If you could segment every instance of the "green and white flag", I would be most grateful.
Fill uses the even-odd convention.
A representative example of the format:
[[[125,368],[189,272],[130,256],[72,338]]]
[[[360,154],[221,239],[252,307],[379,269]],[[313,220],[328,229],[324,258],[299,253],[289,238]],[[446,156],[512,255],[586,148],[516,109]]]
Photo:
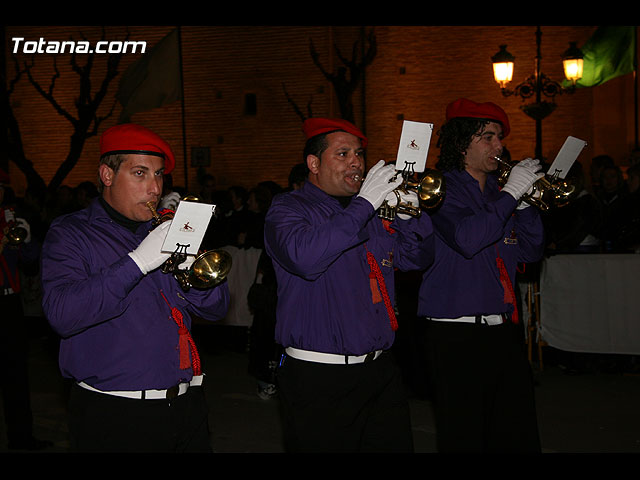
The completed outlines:
[[[636,28],[632,26],[600,26],[589,39],[581,49],[584,55],[583,77],[576,82],[576,87],[591,87],[600,85],[614,78],[633,72],[635,68],[636,44]]]

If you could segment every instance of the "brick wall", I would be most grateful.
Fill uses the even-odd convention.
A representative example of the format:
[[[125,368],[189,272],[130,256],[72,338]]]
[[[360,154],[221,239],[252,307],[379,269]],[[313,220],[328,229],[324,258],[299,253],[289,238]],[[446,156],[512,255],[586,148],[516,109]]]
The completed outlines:
[[[516,59],[513,85],[518,83],[534,72],[535,42],[535,27],[513,27],[503,28],[474,26],[470,27],[375,27],[379,40],[384,47],[367,75],[367,97],[368,129],[377,133],[368,151],[378,156],[393,158],[397,151],[397,140],[401,123],[398,118],[435,123],[435,130],[443,123],[446,105],[457,98],[465,97],[478,101],[490,101],[500,104],[509,115],[512,134],[504,141],[515,159],[535,155],[535,122],[520,110],[522,100],[514,97],[504,98],[493,78],[491,58],[499,49],[499,44],[505,43]],[[542,123],[543,143],[543,155],[552,159],[568,134],[590,140],[592,136],[592,91],[584,90],[572,96],[563,95],[557,98],[558,108]],[[569,40],[578,40],[581,45],[591,29],[570,27],[544,27],[542,39],[542,71],[559,82],[563,76],[560,56],[569,45]],[[428,165],[435,164],[437,152],[433,136]]]
[[[237,183],[249,188],[262,180],[273,180],[285,186],[290,167],[301,160],[302,143],[301,121],[285,97],[284,88],[304,111],[309,101],[314,115],[338,115],[334,91],[310,59],[309,44],[312,40],[326,69],[334,72],[340,63],[333,53],[333,44],[339,45],[344,56],[351,57],[351,44],[361,38],[361,27],[298,26],[206,27],[187,26],[182,29],[185,116],[180,102],[134,115],[132,120],[152,128],[169,141],[178,157],[174,183],[197,189],[197,167],[191,165],[192,148],[210,152],[210,165],[203,170],[215,175],[221,189]],[[515,159],[534,155],[535,123],[520,110],[521,99],[503,97],[492,77],[491,57],[504,42],[516,59],[514,85],[534,72],[535,27],[429,26],[376,26],[377,56],[364,77],[365,88],[355,92],[356,120],[370,138],[368,155],[371,165],[379,158],[395,159],[402,119],[435,123],[435,130],[442,124],[446,105],[459,96],[502,104],[510,117],[513,132],[505,141]],[[630,74],[596,88],[557,97],[557,110],[543,122],[543,155],[552,159],[568,134],[590,142],[580,159],[586,167],[594,154],[609,153],[622,165],[633,144],[633,84]],[[47,183],[68,151],[71,127],[22,77],[10,99],[21,128],[25,151]],[[595,27],[544,26],[542,40],[542,71],[555,80],[562,80],[561,56],[572,40],[582,46]],[[62,76],[56,81],[55,98],[72,113],[78,82],[69,67],[67,55],[35,55],[34,75],[47,88],[52,75],[54,57]],[[101,33],[100,27],[6,27],[8,79],[14,72],[13,58],[29,61],[31,57],[11,53],[11,37],[56,39],[79,38],[81,33],[95,42]],[[84,180],[94,180],[99,149],[98,136],[88,139],[81,159],[64,183],[73,187]],[[173,27],[120,27],[106,27],[106,39],[123,39],[127,29],[131,39],[147,41],[151,47]],[[105,116],[114,104],[113,115],[102,124],[100,131],[117,123],[120,107],[113,99],[117,86],[116,78],[99,113]],[[26,184],[22,174],[10,163],[13,186],[20,195]],[[245,100],[255,98],[255,112],[245,114]],[[140,55],[124,55],[121,72]],[[435,135],[429,153],[429,166],[435,164]],[[105,67],[96,59],[96,83]]]

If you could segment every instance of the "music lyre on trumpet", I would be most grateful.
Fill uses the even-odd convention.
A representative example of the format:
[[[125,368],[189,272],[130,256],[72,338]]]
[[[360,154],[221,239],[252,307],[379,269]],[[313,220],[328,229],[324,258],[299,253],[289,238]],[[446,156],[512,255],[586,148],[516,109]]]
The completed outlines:
[[[232,266],[232,259],[230,254],[223,250],[209,250],[197,255],[190,267],[185,269],[179,269],[180,265],[188,259],[184,249],[179,246],[171,256],[161,267],[162,273],[171,273],[185,292],[191,288],[204,289],[213,288],[225,280]],[[155,202],[151,201],[145,205],[151,210],[153,217],[153,229],[165,221],[172,220],[175,214],[173,211],[168,211],[160,215],[155,208]],[[189,197],[184,197],[182,201],[194,201]]]

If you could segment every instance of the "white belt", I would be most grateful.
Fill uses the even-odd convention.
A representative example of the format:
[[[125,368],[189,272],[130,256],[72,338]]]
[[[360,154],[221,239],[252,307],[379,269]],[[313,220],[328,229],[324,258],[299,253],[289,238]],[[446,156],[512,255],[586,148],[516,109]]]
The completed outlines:
[[[303,350],[291,347],[287,347],[285,351],[288,356],[301,360],[327,364],[353,364],[362,363],[375,360],[383,353],[383,350],[379,350],[358,356],[354,356],[333,354]]]
[[[158,399],[171,399],[186,393],[189,387],[202,385],[203,381],[203,375],[194,376],[190,382],[181,383],[168,389],[162,390],[125,391],[105,391],[99,390],[83,382],[78,382],[78,385],[85,389],[99,393],[121,397],[133,399],[155,400]]]
[[[429,320],[443,322],[450,322],[473,323],[478,323],[486,325],[498,325],[504,323],[504,319],[502,315],[498,314],[493,315],[482,315],[480,321],[474,316],[465,316],[452,319],[428,317],[425,317]]]

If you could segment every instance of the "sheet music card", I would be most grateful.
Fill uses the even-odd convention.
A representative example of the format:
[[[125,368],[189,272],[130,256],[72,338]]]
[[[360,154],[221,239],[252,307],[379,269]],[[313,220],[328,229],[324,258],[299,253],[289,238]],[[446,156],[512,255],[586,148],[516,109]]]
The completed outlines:
[[[178,247],[186,248],[185,253],[195,256],[198,252],[208,226],[216,207],[215,205],[208,204],[189,201],[181,201],[178,205],[171,225],[162,247],[162,252],[175,252]]]
[[[570,136],[565,141],[565,142],[558,153],[555,159],[548,170],[547,174],[552,175],[558,172],[558,177],[564,179],[583,148],[587,145],[587,142]]]
[[[405,167],[410,168],[412,167],[414,172],[424,172],[426,167],[426,161],[434,124],[410,121],[404,120],[403,125],[396,162],[396,170],[403,171]]]

